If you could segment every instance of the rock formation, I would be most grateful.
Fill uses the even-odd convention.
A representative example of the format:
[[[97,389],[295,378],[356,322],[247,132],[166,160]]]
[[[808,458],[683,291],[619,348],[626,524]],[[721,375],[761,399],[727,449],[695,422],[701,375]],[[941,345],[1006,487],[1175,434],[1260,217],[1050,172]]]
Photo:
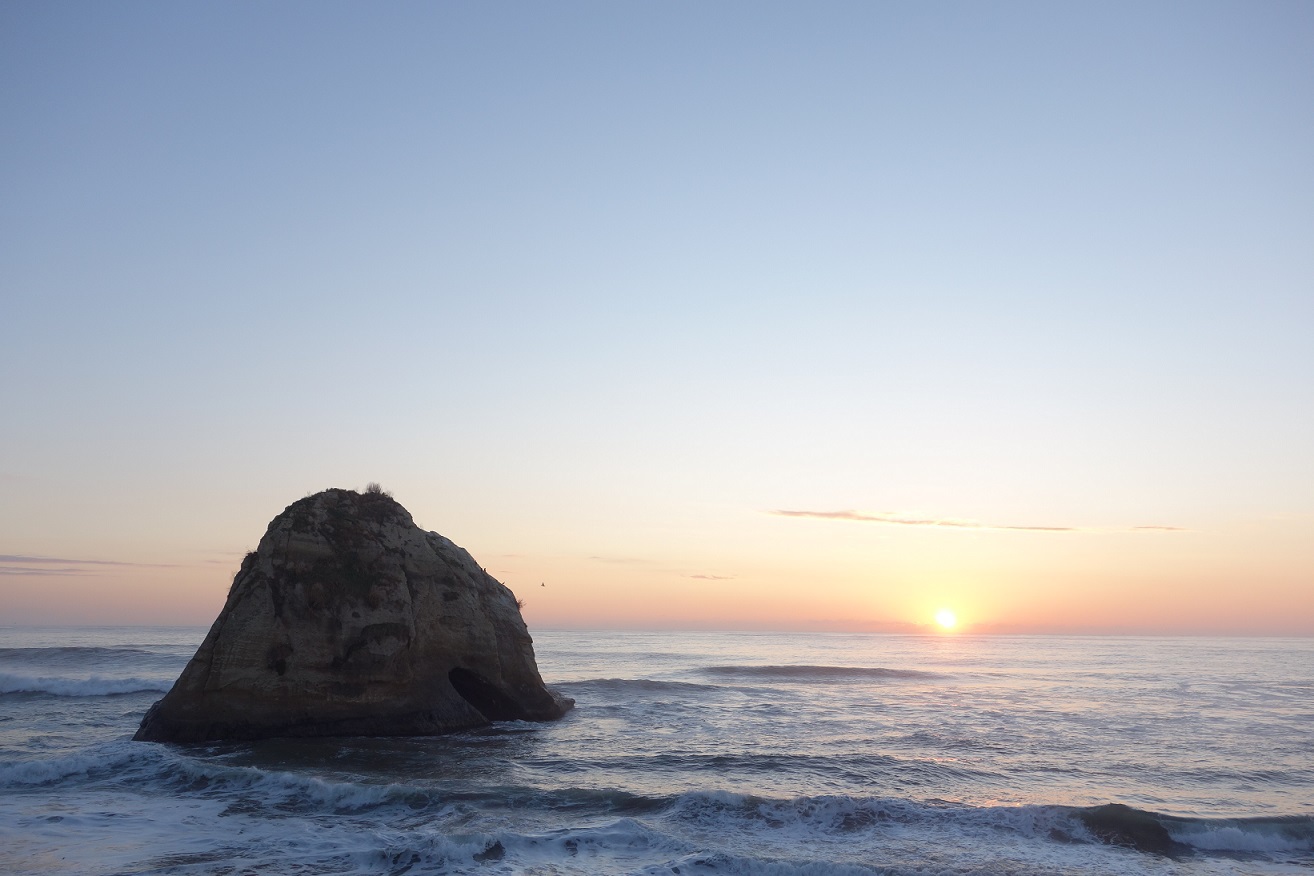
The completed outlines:
[[[436,533],[422,531],[401,505],[373,486],[364,494],[334,488],[295,502],[271,522],[256,551],[246,555],[216,622],[172,689],[145,714],[135,740],[187,742],[305,736],[437,734],[509,719],[548,720],[560,717],[574,702],[545,689],[536,665],[531,640],[512,592],[485,572],[466,551]]]

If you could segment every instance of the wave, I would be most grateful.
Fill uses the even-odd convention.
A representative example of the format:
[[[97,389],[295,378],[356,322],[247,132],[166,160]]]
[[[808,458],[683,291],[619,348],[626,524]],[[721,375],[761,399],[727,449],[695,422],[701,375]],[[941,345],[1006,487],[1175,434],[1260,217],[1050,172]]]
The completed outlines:
[[[171,674],[175,676],[183,669],[190,655],[172,649],[154,650],[137,647],[62,646],[58,647],[12,647],[0,648],[0,670],[38,675],[62,675],[71,676],[119,671],[124,674]]]
[[[54,647],[0,647],[0,660],[9,659],[20,659],[24,660],[48,658],[73,657],[104,658],[147,656],[155,654],[150,650],[133,647],[70,646],[58,646]]]
[[[1244,856],[1249,853],[1285,854],[1314,854],[1314,816],[1286,816],[1227,819],[1197,818],[1167,815],[1118,803],[1073,810],[1076,817],[1097,840],[1170,857],[1187,852],[1221,853]]]
[[[87,752],[40,759],[0,762],[0,788],[20,786],[32,786],[51,785],[69,780],[122,773],[134,764],[139,765],[150,758],[149,750],[139,745],[128,747],[129,743],[121,743],[108,746],[97,753]]]
[[[628,815],[601,831],[609,834],[626,833],[629,826],[642,826],[630,840],[640,844],[656,844],[647,825],[659,825],[661,817],[685,824],[696,834],[715,833],[856,841],[863,832],[928,828],[941,835],[942,830],[969,842],[1011,835],[1045,844],[1118,846],[1160,858],[1224,857],[1236,859],[1275,858],[1304,861],[1314,859],[1314,816],[1291,816],[1227,819],[1187,818],[1116,804],[1088,807],[1052,805],[974,806],[935,801],[922,802],[901,798],[822,796],[778,799],[721,791],[699,791],[661,797],[639,797],[619,792],[564,790],[503,797],[501,804],[518,810],[528,804],[554,809],[575,809],[582,804]],[[520,844],[512,834],[488,839],[481,851],[495,856]],[[818,872],[872,872],[829,861]],[[702,863],[716,870],[705,851],[686,857],[684,864]],[[772,872],[793,873],[801,862],[777,861]],[[752,873],[765,862],[760,859],[742,859]],[[631,815],[645,815],[644,822],[632,822]]]
[[[775,680],[805,680],[821,682],[855,680],[900,680],[937,679],[947,677],[941,674],[927,671],[868,667],[804,665],[736,666],[706,666],[700,671],[711,676]]]
[[[632,824],[631,816],[664,817],[695,824],[700,831],[735,827],[801,835],[847,835],[889,826],[949,828],[968,834],[1012,834],[1045,842],[1102,844],[1123,847],[1158,856],[1176,858],[1198,855],[1241,857],[1284,855],[1305,858],[1314,856],[1314,816],[1296,816],[1214,819],[1174,816],[1117,804],[1089,807],[1050,805],[992,806],[979,807],[935,801],[921,802],[903,798],[824,796],[779,799],[722,791],[697,791],[665,796],[644,796],[614,789],[562,789],[493,788],[456,794],[405,784],[367,785],[242,767],[216,770],[195,764],[180,768],[177,778],[192,789],[240,788],[264,792],[259,807],[285,810],[324,806],[341,814],[400,804],[412,811],[435,807],[448,811],[462,802],[517,811],[534,810],[610,812],[625,815],[617,825]],[[488,844],[468,846],[488,854]]]
[[[1159,817],[1175,842],[1200,850],[1209,852],[1308,853],[1314,852],[1314,818],[1298,816],[1280,816],[1237,819],[1182,819],[1171,817]]]
[[[599,678],[587,680],[557,683],[553,685],[567,691],[588,690],[603,692],[680,693],[687,693],[719,690],[717,686],[689,682],[667,681],[643,679]]]
[[[437,834],[424,860],[482,864],[504,855],[518,866],[560,859],[595,845],[603,857],[621,849],[647,848],[698,873],[698,862],[717,872],[711,858],[753,847],[753,837],[792,838],[796,848],[849,845],[875,849],[890,835],[952,837],[959,846],[997,846],[1012,836],[1056,849],[1083,845],[1120,847],[1162,858],[1219,857],[1246,860],[1314,861],[1314,815],[1217,819],[1176,816],[1119,804],[1085,807],[1055,805],[981,806],[893,797],[829,795],[780,798],[711,790],[649,796],[605,788],[466,787],[460,790],[421,782],[372,782],[350,774],[322,775],[216,762],[210,750],[193,751],[123,740],[77,755],[0,765],[0,787],[79,785],[88,782],[151,792],[174,800],[203,799],[222,805],[224,814],[235,816],[367,815],[372,823],[495,824],[501,813],[552,812],[576,822],[592,823],[539,834]],[[733,835],[748,843],[739,850],[683,846],[675,836]],[[869,872],[861,869],[831,870],[841,862],[792,862],[780,857],[768,872],[792,873],[815,864],[823,872]],[[764,859],[744,858],[730,872],[763,872]],[[410,834],[396,854],[414,846],[416,835]],[[604,825],[598,816],[620,819]],[[399,820],[382,813],[402,813]]]
[[[356,865],[366,872],[406,873],[422,871],[455,874],[500,872],[603,873],[650,873],[665,874],[723,872],[688,865],[706,863],[694,856],[692,844],[628,817],[606,822],[537,832],[519,832],[509,828],[452,833],[403,831],[389,835],[382,847],[354,856]],[[642,860],[673,862],[635,869],[635,863]],[[816,876],[829,876],[830,870],[815,871]],[[683,871],[679,862],[688,860]],[[760,873],[755,869],[737,872]]]
[[[618,751],[577,757],[535,758],[536,768],[564,777],[582,772],[595,772],[609,776],[669,776],[674,781],[683,782],[685,777],[700,775],[717,782],[744,783],[753,787],[772,786],[777,777],[787,775],[799,779],[805,777],[816,787],[833,787],[839,782],[850,787],[897,784],[906,788],[937,788],[948,782],[976,781],[980,782],[1003,781],[1004,777],[979,765],[958,761],[905,757],[883,754],[854,754],[841,757],[804,753],[774,752],[751,755],[733,752],[637,752]]]
[[[89,697],[118,695],[145,692],[167,692],[173,683],[173,679],[145,678],[138,677],[124,678],[110,678],[95,676],[87,678],[71,678],[23,675],[11,673],[0,673],[0,695],[15,694],[37,694],[68,697]]]
[[[671,805],[677,816],[699,821],[757,821],[769,829],[798,828],[829,834],[862,831],[884,823],[915,825],[931,823],[967,830],[1005,831],[1032,838],[1068,843],[1101,843],[1172,858],[1202,854],[1238,857],[1275,855],[1314,856],[1314,816],[1287,816],[1217,819],[1176,816],[1115,804],[1087,807],[1036,805],[983,807],[892,798],[857,798],[842,796],[802,797],[782,800],[724,792],[696,792],[680,795]]]
[[[34,760],[0,763],[0,788],[20,786],[53,786],[61,783],[105,780],[133,788],[150,786],[173,795],[201,793],[223,799],[238,810],[245,806],[292,811],[326,808],[335,812],[352,812],[392,803],[415,809],[442,801],[436,791],[398,783],[371,783],[244,766],[229,766],[170,746],[122,740],[80,753]]]

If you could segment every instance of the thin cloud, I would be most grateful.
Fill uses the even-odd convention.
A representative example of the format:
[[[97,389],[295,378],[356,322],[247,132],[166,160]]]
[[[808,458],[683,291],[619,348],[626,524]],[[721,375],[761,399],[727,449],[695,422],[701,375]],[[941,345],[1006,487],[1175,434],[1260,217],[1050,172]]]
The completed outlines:
[[[88,574],[90,570],[83,568],[35,568],[5,565],[0,565],[0,576],[13,576],[34,577],[75,576]]]
[[[177,568],[176,564],[141,563],[133,562],[17,555],[0,555],[0,568],[5,569],[0,574],[52,575],[57,574],[82,574],[92,571],[84,567],[95,566]],[[72,567],[63,569],[25,568],[32,566],[52,566],[54,565]]]
[[[726,576],[710,574],[693,574],[684,576],[691,579],[717,581],[728,580],[733,580],[735,576]]]
[[[862,513],[851,510],[829,511],[785,510],[781,509],[768,512],[774,516],[860,522],[902,526],[999,531],[1046,532],[1062,533],[1073,532],[1097,532],[1101,529],[1084,527],[1044,525],[993,524],[971,520],[917,516],[895,513]],[[1186,531],[1179,527],[1165,526],[1135,526],[1129,531]]]
[[[74,559],[17,555],[0,555],[0,563],[47,564],[78,565],[114,565],[119,566],[139,564],[116,561]]]
[[[965,529],[974,529],[1055,532],[1065,532],[1078,531],[1077,527],[1026,525],[995,525],[961,519],[916,517],[891,513],[864,514],[852,510],[830,511],[776,510],[768,513],[778,516],[877,523],[892,525]]]
[[[594,555],[587,558],[590,560],[600,562],[613,564],[636,565],[648,564],[650,561],[643,559],[624,557],[610,557]]]

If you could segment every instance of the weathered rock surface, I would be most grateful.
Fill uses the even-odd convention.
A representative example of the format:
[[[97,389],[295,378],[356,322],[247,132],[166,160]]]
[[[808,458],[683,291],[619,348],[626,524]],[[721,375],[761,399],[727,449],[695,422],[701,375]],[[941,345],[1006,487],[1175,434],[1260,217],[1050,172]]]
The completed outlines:
[[[429,735],[478,726],[496,720],[551,720],[559,717],[574,703],[546,689],[537,670],[531,639],[512,591],[487,574],[465,551],[437,533],[421,531],[404,508],[384,493],[331,489],[295,502],[271,522],[256,551],[246,555],[215,624],[171,690],[146,713],[135,740],[183,742],[274,737],[354,735]]]

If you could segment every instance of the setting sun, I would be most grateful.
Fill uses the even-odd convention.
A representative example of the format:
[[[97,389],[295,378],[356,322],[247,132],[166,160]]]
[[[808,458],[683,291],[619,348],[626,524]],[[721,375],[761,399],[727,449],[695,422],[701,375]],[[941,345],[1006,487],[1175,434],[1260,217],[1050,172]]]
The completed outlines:
[[[951,609],[944,608],[936,612],[935,619],[936,623],[945,631],[951,631],[957,626],[957,618],[955,613]]]

